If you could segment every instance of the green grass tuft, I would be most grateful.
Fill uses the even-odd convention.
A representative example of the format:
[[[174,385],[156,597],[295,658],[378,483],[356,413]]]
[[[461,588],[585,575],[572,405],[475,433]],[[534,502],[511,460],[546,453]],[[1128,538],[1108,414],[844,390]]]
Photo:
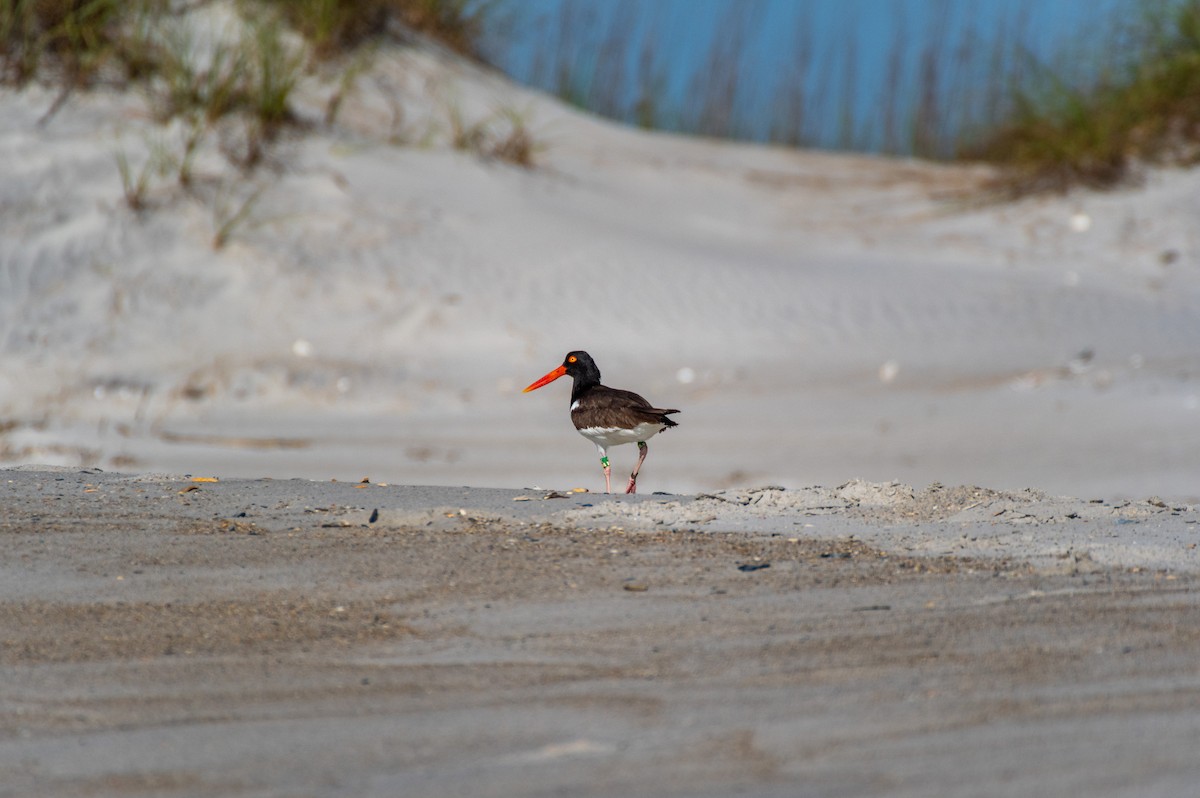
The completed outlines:
[[[250,40],[244,45],[252,68],[250,81],[245,88],[252,114],[261,124],[268,138],[293,119],[289,98],[299,80],[305,65],[304,55],[289,48],[280,33],[280,26],[270,21],[262,21],[253,25],[248,35]]]
[[[149,154],[141,159],[121,151],[114,154],[125,204],[138,214],[153,206],[167,176],[194,197],[203,196],[205,184],[194,172],[203,143],[214,135],[225,160],[249,175],[266,163],[274,163],[276,139],[298,120],[292,106],[294,91],[307,71],[315,69],[314,59],[346,55],[336,67],[343,75],[325,113],[330,125],[373,51],[368,40],[388,34],[395,22],[438,38],[459,51],[473,52],[486,0],[240,0],[241,36],[229,36],[194,26],[188,15],[203,13],[203,2],[180,3],[173,0],[0,0],[0,85],[23,86],[34,80],[63,90],[47,118],[76,90],[107,82],[137,85],[144,91],[163,135],[146,139]],[[455,111],[449,114],[452,144],[484,157],[531,167],[535,143],[521,115],[502,111],[472,124]],[[237,202],[225,197],[214,210],[214,247],[220,248],[246,223],[262,191],[257,191]],[[397,105],[397,124],[404,122],[401,106]],[[174,123],[178,134],[165,134]]]
[[[122,13],[121,0],[92,0],[85,2],[70,0],[11,0],[0,5],[0,65],[5,82],[23,85],[45,68],[57,68],[63,82],[72,86],[87,84],[115,51],[118,34],[116,24]]]
[[[1109,188],[1136,178],[1142,164],[1190,165],[1200,161],[1200,0],[1176,0],[1145,16],[1142,28],[1128,33],[1132,45],[1123,61],[1111,70],[1112,76],[1083,89],[1064,86],[1049,75],[1041,75],[1034,88],[1017,91],[1012,116],[963,155],[996,163],[1003,171],[995,187],[1012,196],[1042,192],[1064,192],[1075,186]]]
[[[483,19],[492,3],[475,0],[264,0],[275,6],[288,22],[310,42],[318,58],[331,58],[355,49],[366,41],[386,34],[392,21],[400,22],[410,28],[439,41],[459,53],[475,57]]]

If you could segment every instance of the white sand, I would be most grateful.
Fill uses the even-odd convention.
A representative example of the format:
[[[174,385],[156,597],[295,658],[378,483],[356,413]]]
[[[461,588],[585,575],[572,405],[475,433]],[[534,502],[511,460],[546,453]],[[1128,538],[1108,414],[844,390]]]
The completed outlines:
[[[1200,171],[1155,172],[1141,188],[978,207],[947,198],[980,177],[976,169],[693,140],[621,129],[439,54],[396,48],[381,53],[345,103],[338,123],[283,143],[277,169],[248,183],[221,159],[213,135],[198,160],[198,196],[162,180],[150,194],[156,206],[140,217],[124,206],[114,152],[143,158],[149,142],[169,135],[150,121],[142,94],[99,91],[75,97],[43,126],[37,123],[56,95],[44,89],[0,92],[0,434],[0,460],[246,476],[370,477],[395,483],[598,488],[603,483],[594,449],[569,426],[564,383],[524,396],[519,390],[577,347],[592,352],[609,383],[681,410],[680,427],[653,440],[641,488],[685,492],[764,484],[837,485],[853,478],[982,485],[1106,499],[1200,497]],[[476,121],[500,107],[521,111],[541,145],[534,171],[482,160],[447,145],[447,106]],[[214,208],[238,202],[258,186],[264,192],[227,247],[213,251]],[[302,89],[302,114],[319,121],[335,82],[311,77]],[[617,474],[633,464],[633,448],[612,451]]]

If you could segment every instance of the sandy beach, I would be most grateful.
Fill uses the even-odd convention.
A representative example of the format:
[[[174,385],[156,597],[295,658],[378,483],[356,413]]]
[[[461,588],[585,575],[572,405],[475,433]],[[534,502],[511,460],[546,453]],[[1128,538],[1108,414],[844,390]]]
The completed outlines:
[[[987,168],[753,146],[628,129],[589,116],[425,43],[383,44],[350,75],[306,71],[293,94],[294,122],[251,175],[225,157],[231,130],[214,130],[195,147],[188,185],[152,167],[152,153],[179,152],[189,130],[157,122],[146,92],[105,86],[61,98],[53,85],[0,91],[0,796],[287,796],[1014,796],[1184,796],[1200,785],[1200,230],[1200,169],[1148,169],[1136,185],[1003,202],[983,191]],[[636,497],[606,496],[594,447],[571,428],[566,381],[527,395],[520,390],[576,349],[589,350],[610,386],[638,391],[680,423],[652,441]],[[453,127],[514,123],[534,138],[532,169],[456,147]],[[200,42],[228,37],[233,4],[217,0],[177,17]],[[126,200],[120,165],[148,179],[139,209]],[[637,450],[612,450],[613,485],[623,485]]]
[[[912,492],[904,486],[857,483],[826,491],[741,490],[694,497],[499,490],[283,480],[195,481],[195,477],[29,469],[4,471],[0,597],[0,794],[16,796],[619,796],[1186,795],[1200,780],[1200,611],[1196,590],[1200,509],[1151,503],[1098,503],[954,487]]]
[[[978,193],[986,168],[782,149],[635,131],[589,116],[434,49],[382,47],[341,104],[335,124],[322,121],[338,82],[317,73],[297,87],[294,111],[307,128],[280,141],[266,166],[250,178],[225,161],[215,132],[196,151],[194,188],[152,180],[142,213],[123,202],[117,154],[139,168],[156,148],[173,148],[185,131],[156,124],[143,93],[102,89],[79,94],[45,119],[58,94],[52,88],[0,89],[0,349],[8,366],[0,376],[0,464],[42,463],[123,471],[209,471],[226,476],[353,480],[365,474],[394,483],[512,487],[566,482],[594,487],[599,471],[592,447],[569,426],[564,391],[519,392],[574,348],[590,351],[608,383],[682,410],[679,427],[652,449],[644,476],[653,489],[684,493],[759,485],[834,485],[850,480],[958,483],[1095,498],[1200,500],[1200,232],[1200,172],[1150,170],[1141,186],[997,203]],[[534,168],[526,169],[453,149],[446,120],[493,121],[501,109],[520,114],[536,143]],[[255,198],[222,247],[212,242],[230,207]],[[630,452],[616,449],[613,465],[628,469]],[[214,2],[195,13],[203,19],[228,4]]]

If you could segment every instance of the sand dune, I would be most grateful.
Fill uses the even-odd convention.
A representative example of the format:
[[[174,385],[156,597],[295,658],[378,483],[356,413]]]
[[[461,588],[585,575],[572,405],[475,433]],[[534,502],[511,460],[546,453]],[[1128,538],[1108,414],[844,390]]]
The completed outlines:
[[[154,125],[136,91],[79,94],[41,125],[55,93],[40,88],[0,92],[0,347],[7,365],[0,379],[0,460],[250,476],[374,477],[395,482],[519,486],[598,483],[594,452],[569,427],[564,390],[521,396],[518,389],[577,347],[591,351],[609,383],[683,410],[680,428],[655,440],[642,478],[646,488],[688,492],[734,486],[838,484],[852,478],[974,484],[1108,498],[1200,495],[1200,249],[1194,211],[1200,201],[1200,171],[1150,173],[1145,185],[1116,192],[983,205],[962,199],[981,174],[976,168],[774,149],[638,132],[593,119],[435,51],[409,47],[383,51],[360,79],[333,126],[319,124],[334,83],[314,76],[301,88],[300,112],[314,127],[280,145],[272,168],[247,181],[207,142],[196,162],[202,188],[190,194],[166,180],[150,191],[151,210],[137,215],[124,205],[114,153],[143,158],[150,142],[180,134]],[[501,108],[519,110],[539,143],[536,169],[526,170],[454,150],[447,142],[447,109],[480,120]],[[230,208],[260,190],[248,218],[218,251],[210,243]],[[617,471],[634,454],[617,449]]]

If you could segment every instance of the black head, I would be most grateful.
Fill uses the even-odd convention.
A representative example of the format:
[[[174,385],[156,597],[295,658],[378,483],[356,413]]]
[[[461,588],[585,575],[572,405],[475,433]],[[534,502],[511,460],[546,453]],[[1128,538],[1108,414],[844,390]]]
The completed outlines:
[[[523,392],[528,392],[541,387],[565,375],[571,376],[574,381],[573,395],[587,387],[600,384],[600,373],[593,360],[587,352],[577,350],[567,354],[562,364],[527,387]]]
[[[591,357],[586,351],[577,350],[567,354],[562,365],[565,369],[565,373],[577,382],[581,380],[589,384],[599,384],[601,379],[600,371]]]

